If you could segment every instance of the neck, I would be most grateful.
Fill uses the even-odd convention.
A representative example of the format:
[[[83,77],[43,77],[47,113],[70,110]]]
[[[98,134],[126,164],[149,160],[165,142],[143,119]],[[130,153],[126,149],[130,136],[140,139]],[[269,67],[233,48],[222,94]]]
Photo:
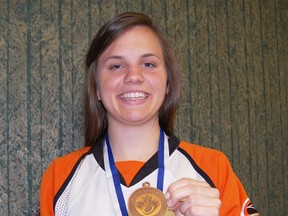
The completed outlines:
[[[158,122],[148,126],[129,126],[113,127],[109,127],[108,130],[109,139],[114,158],[115,162],[120,161],[134,160],[146,162],[152,156],[156,153],[158,149],[160,129]]]

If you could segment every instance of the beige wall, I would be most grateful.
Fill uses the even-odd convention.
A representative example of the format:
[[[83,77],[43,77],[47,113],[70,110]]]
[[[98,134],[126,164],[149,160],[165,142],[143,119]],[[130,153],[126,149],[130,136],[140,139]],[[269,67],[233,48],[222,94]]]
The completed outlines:
[[[81,147],[83,143],[82,116],[83,90],[85,83],[85,73],[83,66],[85,52],[93,36],[101,25],[115,14],[125,11],[142,11],[153,17],[171,37],[181,66],[182,97],[175,127],[176,135],[182,139],[224,151],[255,205],[263,215],[288,215],[288,174],[287,170],[288,130],[288,29],[288,2],[283,0],[258,0],[254,1],[228,0],[175,0],[131,0],[67,1],[21,0],[17,1],[1,0],[0,15],[0,177],[0,215],[31,215],[38,202],[38,193],[41,176],[48,164],[56,157]]]

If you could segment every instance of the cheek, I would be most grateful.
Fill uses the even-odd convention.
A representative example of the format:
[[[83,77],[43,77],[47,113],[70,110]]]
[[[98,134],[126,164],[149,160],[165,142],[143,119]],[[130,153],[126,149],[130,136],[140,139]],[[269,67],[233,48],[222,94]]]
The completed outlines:
[[[102,100],[103,98],[104,97],[109,97],[109,95],[116,91],[117,87],[117,80],[113,78],[101,77],[100,77],[98,85],[98,89],[97,90],[98,95]]]

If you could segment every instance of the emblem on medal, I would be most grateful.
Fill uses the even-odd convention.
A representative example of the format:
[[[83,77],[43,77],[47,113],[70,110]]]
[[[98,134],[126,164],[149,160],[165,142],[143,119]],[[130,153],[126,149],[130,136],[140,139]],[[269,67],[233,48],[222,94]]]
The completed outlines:
[[[168,211],[168,208],[164,194],[159,190],[150,186],[149,182],[145,182],[142,186],[144,187],[140,188],[133,192],[129,198],[128,203],[129,216],[168,216],[176,215],[172,212]]]

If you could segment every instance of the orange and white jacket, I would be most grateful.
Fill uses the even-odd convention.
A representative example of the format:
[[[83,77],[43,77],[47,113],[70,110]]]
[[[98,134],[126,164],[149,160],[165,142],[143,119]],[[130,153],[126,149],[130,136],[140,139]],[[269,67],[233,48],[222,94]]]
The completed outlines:
[[[90,216],[99,215],[103,216],[122,215],[113,205],[118,202],[109,193],[109,183],[107,182],[103,157],[103,148],[99,148],[100,144],[93,147],[86,147],[54,160],[44,173],[42,180],[40,192],[40,212],[41,216],[62,215],[77,216],[81,215]],[[221,206],[220,211],[220,215],[259,215],[251,203],[240,181],[233,171],[228,160],[224,154],[218,151],[182,141],[179,141],[175,136],[171,136],[165,140],[165,147],[169,153],[167,167],[165,164],[164,193],[172,182],[184,177],[191,178],[201,181],[205,181],[220,191]],[[126,202],[130,194],[137,189],[141,187],[143,182],[150,182],[150,185],[156,185],[158,167],[157,160],[158,162],[157,153],[145,163],[134,161],[129,161],[116,163],[120,178],[121,186]]]

